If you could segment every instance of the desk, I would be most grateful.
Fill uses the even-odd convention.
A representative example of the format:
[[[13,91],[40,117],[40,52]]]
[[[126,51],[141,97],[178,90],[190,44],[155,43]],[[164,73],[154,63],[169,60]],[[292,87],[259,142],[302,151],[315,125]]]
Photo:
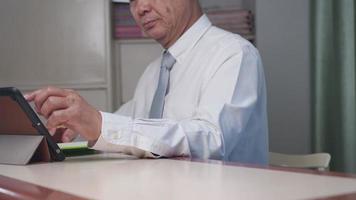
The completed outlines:
[[[296,172],[238,166],[226,165],[219,162],[214,163],[195,162],[184,160],[160,159],[138,159],[120,154],[98,154],[94,155],[68,158],[64,162],[32,164],[27,166],[20,166],[0,165],[0,174],[4,176],[0,178],[0,195],[12,194],[11,188],[2,183],[6,177],[11,177],[14,184],[18,184],[15,179],[42,186],[42,191],[46,192],[46,188],[57,190],[50,197],[61,194],[93,199],[203,199],[283,199],[316,199],[320,198],[335,199],[356,199],[356,178],[327,175],[320,175]]]

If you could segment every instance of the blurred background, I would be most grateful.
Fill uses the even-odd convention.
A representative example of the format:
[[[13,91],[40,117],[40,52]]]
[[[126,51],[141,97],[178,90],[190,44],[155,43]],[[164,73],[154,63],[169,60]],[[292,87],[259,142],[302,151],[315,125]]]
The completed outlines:
[[[356,172],[356,105],[355,94],[356,90],[355,71],[355,2],[350,0],[200,0],[205,11],[215,25],[241,35],[256,45],[262,55],[267,82],[270,143],[270,151],[293,154],[304,154],[316,152],[328,152],[332,155],[331,169],[346,172]],[[138,79],[148,63],[158,56],[163,50],[156,42],[145,37],[133,22],[128,9],[128,3],[118,0],[114,2],[107,0],[0,0],[0,87],[14,86],[26,92],[50,85],[74,89],[81,93],[91,104],[103,111],[113,111],[132,97]]]

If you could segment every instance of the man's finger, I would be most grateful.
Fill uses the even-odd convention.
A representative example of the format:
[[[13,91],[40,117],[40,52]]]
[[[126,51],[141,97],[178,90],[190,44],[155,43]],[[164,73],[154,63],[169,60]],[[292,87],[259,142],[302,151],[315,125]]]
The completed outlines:
[[[58,142],[62,142],[62,137],[64,133],[67,129],[65,128],[57,128],[53,137],[53,140],[58,143]]]
[[[48,88],[41,89],[36,95],[34,101],[35,101],[35,105],[37,110],[40,111],[44,102],[46,101],[48,97],[53,96],[63,97],[67,95],[68,93],[69,92],[63,89],[52,87],[46,87]]]
[[[76,138],[78,134],[76,134],[76,133],[69,129],[67,129],[62,136],[62,142],[71,142]]]
[[[56,132],[57,129],[55,128],[49,128],[48,131],[52,137],[53,136],[54,136]]]
[[[36,96],[41,90],[35,90],[35,91],[24,94],[24,98],[28,101],[30,102],[34,100]]]
[[[40,111],[42,115],[46,118],[47,118],[56,110],[60,110],[64,109],[68,107],[66,99],[62,97],[51,96],[47,98],[47,99],[43,104]]]
[[[35,94],[33,93],[26,93],[25,95],[24,93],[24,98],[28,101],[30,102],[33,101],[34,97],[35,99]]]
[[[47,128],[49,129],[56,128],[60,126],[64,126],[69,128],[71,128],[66,125],[68,124],[66,124],[69,119],[68,116],[68,109],[64,110],[57,110],[53,112],[52,113],[49,117],[47,121]]]

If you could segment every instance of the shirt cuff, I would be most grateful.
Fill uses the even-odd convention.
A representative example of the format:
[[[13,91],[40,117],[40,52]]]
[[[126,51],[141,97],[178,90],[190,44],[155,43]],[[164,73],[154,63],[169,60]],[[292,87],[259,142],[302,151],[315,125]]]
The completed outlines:
[[[96,141],[92,141],[88,142],[88,146],[93,149],[106,152],[118,152],[136,156],[137,157],[159,158],[161,156],[157,156],[148,151],[143,150],[135,146],[129,145],[128,141],[129,141],[132,134],[133,125],[133,121],[131,118],[110,113],[100,112],[102,116],[102,126],[101,133],[99,137]]]

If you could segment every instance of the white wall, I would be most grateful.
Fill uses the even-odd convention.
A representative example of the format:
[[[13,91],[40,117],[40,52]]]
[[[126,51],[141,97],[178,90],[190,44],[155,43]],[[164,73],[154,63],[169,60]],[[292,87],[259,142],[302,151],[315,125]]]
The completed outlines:
[[[270,147],[272,151],[291,153],[306,153],[310,152],[310,74],[309,51],[309,0],[256,0],[256,6],[257,46],[261,53],[264,64],[267,81],[268,93],[269,126],[270,136]]]
[[[116,88],[117,93],[115,102],[114,103],[114,108],[117,109],[122,104],[132,99],[137,84],[139,79],[148,65],[155,59],[159,57],[163,50],[160,44],[153,40],[146,39],[146,40],[139,39],[135,40],[130,39],[128,40],[121,40],[115,41],[114,55],[115,59],[115,64],[114,69],[116,76],[116,82],[114,88]]]

